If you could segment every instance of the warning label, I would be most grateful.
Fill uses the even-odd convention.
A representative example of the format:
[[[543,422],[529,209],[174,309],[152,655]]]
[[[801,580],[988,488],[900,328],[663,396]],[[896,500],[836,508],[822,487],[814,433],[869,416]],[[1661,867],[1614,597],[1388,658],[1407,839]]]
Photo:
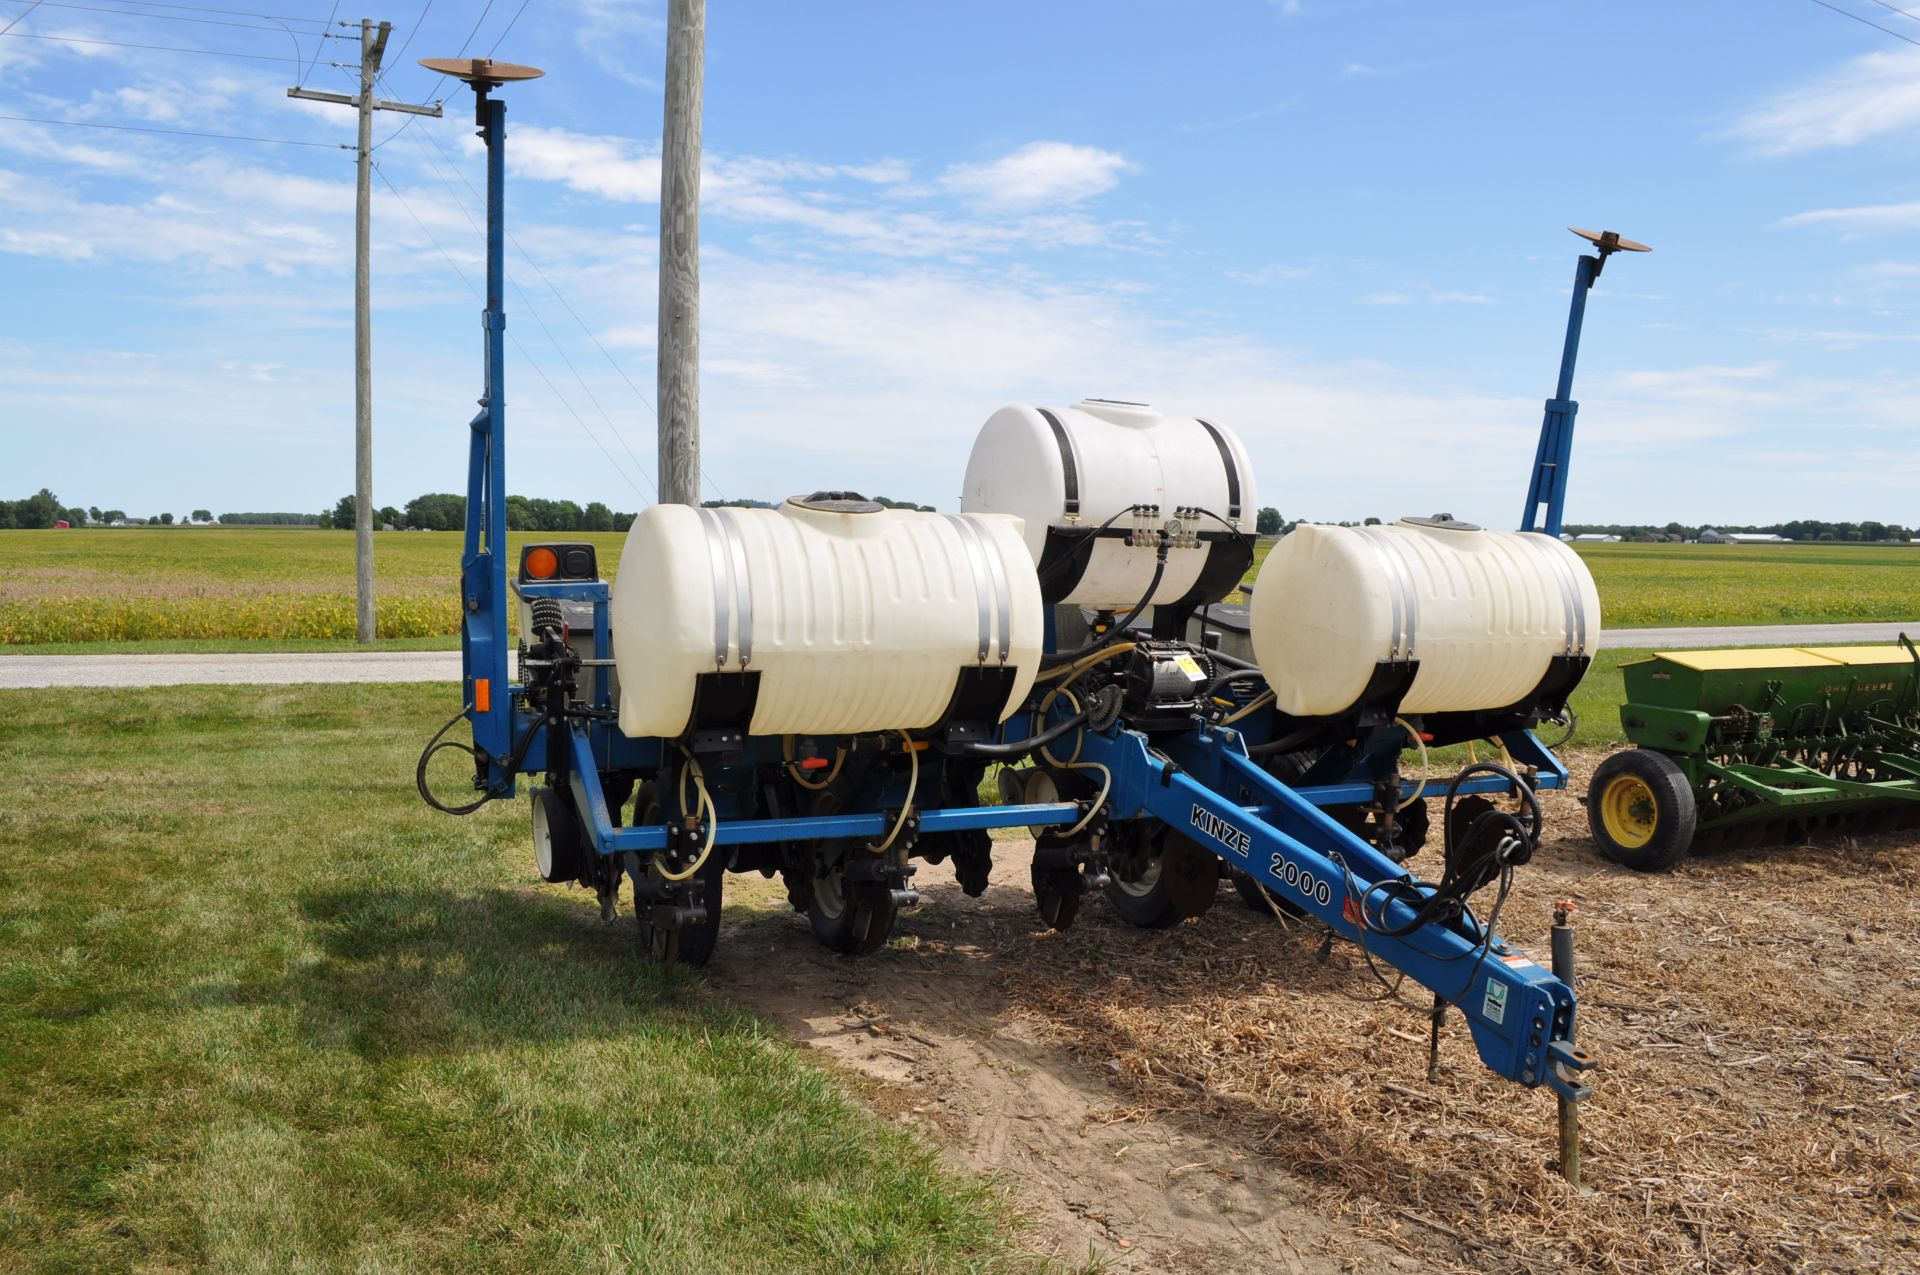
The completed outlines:
[[[1486,991],[1483,1006],[1483,1017],[1497,1025],[1503,1024],[1507,1005],[1507,996],[1508,990],[1505,984],[1489,980]]]

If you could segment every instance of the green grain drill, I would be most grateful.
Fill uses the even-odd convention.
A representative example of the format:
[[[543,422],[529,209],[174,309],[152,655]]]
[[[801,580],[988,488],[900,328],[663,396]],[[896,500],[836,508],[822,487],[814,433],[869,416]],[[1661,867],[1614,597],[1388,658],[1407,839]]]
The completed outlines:
[[[1710,650],[1662,653],[1622,667],[1628,700],[1620,709],[1626,735],[1638,747],[1609,756],[1596,770],[1586,800],[1592,832],[1606,856],[1642,872],[1672,867],[1696,844],[1751,845],[1767,840],[1799,841],[1817,829],[1844,827],[1865,832],[1920,826],[1920,654],[1903,635],[1898,646]]]

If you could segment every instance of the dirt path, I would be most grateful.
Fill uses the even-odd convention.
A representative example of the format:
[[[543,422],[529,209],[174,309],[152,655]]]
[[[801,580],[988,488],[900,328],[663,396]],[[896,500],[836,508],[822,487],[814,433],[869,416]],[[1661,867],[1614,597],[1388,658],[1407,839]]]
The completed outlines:
[[[879,1111],[924,1126],[961,1166],[1002,1176],[1035,1224],[1034,1242],[1073,1268],[1095,1258],[1117,1271],[1598,1271],[1920,1271],[1920,981],[1910,954],[1920,927],[1920,835],[1823,833],[1808,844],[1702,854],[1671,873],[1643,877],[1598,860],[1573,797],[1549,793],[1546,844],[1519,876],[1499,928],[1525,951],[1543,954],[1554,899],[1579,901],[1581,1038],[1602,1064],[1583,1121],[1589,1195],[1575,1198],[1553,1172],[1553,1101],[1487,1073],[1456,1017],[1442,1044],[1440,1083],[1427,1085],[1424,997],[1389,998],[1352,945],[1338,944],[1323,963],[1317,932],[1246,911],[1229,888],[1201,920],[1158,933],[1133,930],[1095,899],[1065,935],[1041,928],[1027,888],[1027,843],[997,842],[994,884],[982,901],[965,898],[946,869],[921,865],[922,907],[900,920],[895,941],[877,955],[849,961],[821,950],[776,883],[730,877],[726,932],[712,974],[716,991],[763,1013],[847,1075]],[[1577,793],[1599,755],[1573,757]]]
[[[1402,1253],[1356,1240],[1314,1205],[1312,1189],[1270,1161],[1220,1140],[1138,1112],[1040,1019],[1010,1001],[1004,975],[1033,956],[1073,950],[1076,938],[1043,930],[1026,887],[1031,842],[996,842],[994,884],[979,901],[963,895],[947,865],[919,865],[923,906],[900,919],[893,944],[873,956],[850,961],[821,949],[775,884],[730,877],[726,933],[710,974],[717,991],[767,1016],[851,1076],[878,1109],[901,1120],[925,1122],[958,1163],[1003,1178],[1016,1188],[1039,1247],[1073,1268],[1092,1259],[1115,1271],[1331,1273],[1428,1269]],[[1084,914],[1105,906],[1090,899]]]

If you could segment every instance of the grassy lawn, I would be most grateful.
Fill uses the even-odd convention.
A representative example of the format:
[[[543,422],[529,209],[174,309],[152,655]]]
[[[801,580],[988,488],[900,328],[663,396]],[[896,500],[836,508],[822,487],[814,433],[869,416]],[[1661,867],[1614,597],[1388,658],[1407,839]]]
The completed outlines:
[[[130,643],[129,650],[331,649],[349,642],[354,632],[352,534],[309,529],[135,528],[74,531],[0,531],[0,550],[10,567],[0,586],[0,650],[27,645],[47,652],[100,642]],[[1598,544],[1579,547],[1597,582],[1608,627],[1920,620],[1920,547],[1819,544],[1742,546]],[[456,634],[460,614],[455,589],[461,538],[457,533],[377,533],[379,633],[384,641],[420,641]],[[596,545],[602,575],[615,577],[624,536],[616,532],[577,536]],[[553,536],[514,533],[511,544]],[[1255,562],[1262,561],[1272,542],[1260,543]]]
[[[446,687],[390,686],[4,692],[0,763],[9,792],[0,823],[0,1269],[469,1270],[643,1269],[673,1272],[1019,1269],[1002,1198],[986,1184],[941,1172],[929,1147],[854,1106],[785,1043],[684,976],[664,976],[635,961],[632,920],[604,929],[585,894],[535,885],[524,803],[493,806],[464,821],[428,812],[410,788],[420,743],[449,711]]]

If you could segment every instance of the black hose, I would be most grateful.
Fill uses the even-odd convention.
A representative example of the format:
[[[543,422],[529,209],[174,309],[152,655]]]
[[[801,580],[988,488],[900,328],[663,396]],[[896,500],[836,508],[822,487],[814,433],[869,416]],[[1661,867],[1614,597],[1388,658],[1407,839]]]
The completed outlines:
[[[994,760],[1006,760],[1022,758],[1043,747],[1085,723],[1088,715],[1084,709],[1037,734],[1016,742],[1005,744],[970,744],[954,750],[957,755]]]
[[[1207,685],[1204,694],[1210,697],[1232,682],[1246,677],[1261,674],[1258,668],[1235,668],[1226,673],[1216,677]],[[1218,659],[1218,652],[1208,652],[1210,657]]]
[[[1169,546],[1163,536],[1157,555],[1156,567],[1144,594],[1124,618],[1116,623],[1107,635],[1073,652],[1056,653],[1049,658],[1068,661],[1078,660],[1126,640],[1128,627],[1150,602],[1164,575]]]
[[[1122,516],[1136,512],[1146,506],[1135,504],[1121,508],[1097,527],[1086,532],[1070,546],[1066,553],[1039,574],[1042,585],[1049,585],[1085,548],[1090,547],[1100,534],[1109,528]]]
[[[1247,749],[1248,756],[1254,758],[1292,751],[1310,742],[1325,729],[1323,723],[1312,723],[1286,736],[1250,747]]]

